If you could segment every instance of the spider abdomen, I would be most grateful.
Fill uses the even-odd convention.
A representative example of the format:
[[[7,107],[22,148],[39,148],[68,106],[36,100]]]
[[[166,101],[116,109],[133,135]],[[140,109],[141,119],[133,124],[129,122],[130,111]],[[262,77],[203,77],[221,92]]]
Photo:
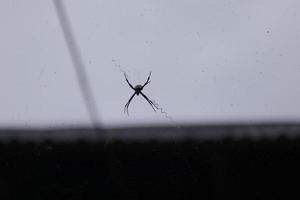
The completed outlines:
[[[139,95],[143,88],[143,86],[141,85],[136,85],[134,89],[136,91],[137,97]]]
[[[141,85],[136,85],[135,88],[135,90],[137,90],[141,91],[143,88],[143,86]]]

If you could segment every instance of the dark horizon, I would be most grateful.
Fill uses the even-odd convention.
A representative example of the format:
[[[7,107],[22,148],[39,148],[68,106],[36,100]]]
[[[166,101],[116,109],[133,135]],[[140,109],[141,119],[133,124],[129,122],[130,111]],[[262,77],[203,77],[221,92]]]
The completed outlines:
[[[7,140],[34,141],[42,142],[43,140],[64,141],[70,142],[76,140],[87,140],[93,142],[104,140],[130,140],[137,141],[156,140],[160,141],[185,140],[218,140],[226,138],[239,139],[245,138],[254,139],[272,139],[280,137],[295,138],[300,137],[300,123],[271,123],[245,124],[240,123],[236,124],[194,124],[178,126],[174,126],[158,125],[154,126],[148,125],[140,126],[105,128],[94,129],[89,127],[73,127],[69,126],[63,127],[34,128],[8,127],[4,127],[0,128],[0,140]]]

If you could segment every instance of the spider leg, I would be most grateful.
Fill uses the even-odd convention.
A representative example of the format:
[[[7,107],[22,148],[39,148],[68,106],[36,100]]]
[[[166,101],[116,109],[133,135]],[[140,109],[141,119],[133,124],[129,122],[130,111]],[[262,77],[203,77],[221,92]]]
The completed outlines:
[[[127,111],[127,115],[129,115],[129,110],[128,112],[129,105],[133,98],[136,94],[136,91],[130,98],[126,104],[125,103],[124,112],[125,114]]]
[[[156,113],[156,110],[154,110],[159,108],[153,103],[154,102],[150,100],[146,95],[141,92],[140,91],[141,94],[147,101],[151,106]]]
[[[126,74],[124,72],[124,74],[126,81],[130,87],[134,90],[134,88],[129,81]]]
[[[147,85],[147,84],[151,82],[150,79],[152,71],[150,71],[150,73],[148,77],[146,82],[144,83],[143,87]]]

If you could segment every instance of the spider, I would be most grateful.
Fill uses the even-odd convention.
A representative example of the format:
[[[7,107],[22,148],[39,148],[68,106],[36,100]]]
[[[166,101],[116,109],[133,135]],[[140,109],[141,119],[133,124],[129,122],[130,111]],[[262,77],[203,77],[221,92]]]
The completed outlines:
[[[133,94],[125,105],[124,110],[124,114],[126,111],[128,116],[129,114],[129,110],[128,112],[129,105],[135,95],[139,96],[137,95],[141,94],[144,97],[156,113],[156,110],[154,109],[158,109],[157,105],[146,96],[142,91],[145,86],[151,82],[150,80],[151,72],[150,70],[150,73],[148,77],[146,83],[145,81],[144,85],[136,85],[134,88],[128,80],[127,76],[124,72],[124,74],[126,81],[131,88],[135,91],[134,94]]]

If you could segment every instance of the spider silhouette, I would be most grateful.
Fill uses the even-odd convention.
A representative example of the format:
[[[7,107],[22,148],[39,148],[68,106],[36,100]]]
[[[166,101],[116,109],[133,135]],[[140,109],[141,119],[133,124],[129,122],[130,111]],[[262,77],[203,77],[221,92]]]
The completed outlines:
[[[133,94],[125,105],[124,110],[124,114],[126,111],[128,116],[129,115],[129,111],[128,110],[130,103],[136,94],[138,96],[140,94],[144,97],[156,113],[156,110],[154,109],[159,109],[156,104],[147,97],[142,91],[145,86],[151,82],[150,79],[151,75],[151,71],[147,79],[147,81],[143,84],[145,85],[136,85],[134,88],[128,80],[127,76],[124,72],[124,74],[126,81],[131,88],[135,91],[134,94]]]

